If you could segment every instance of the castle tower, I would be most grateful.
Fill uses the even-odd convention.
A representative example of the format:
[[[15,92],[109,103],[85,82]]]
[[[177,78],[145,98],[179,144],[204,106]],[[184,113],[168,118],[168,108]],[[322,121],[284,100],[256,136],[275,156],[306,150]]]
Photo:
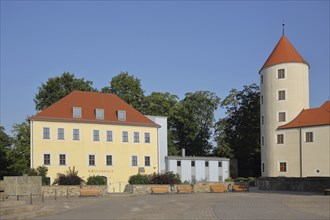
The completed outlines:
[[[259,72],[260,76],[260,103],[261,143],[261,169],[262,176],[299,176],[299,148],[289,149],[291,138],[287,138],[291,136],[290,131],[283,131],[278,129],[278,127],[287,123],[296,118],[303,109],[309,108],[309,65],[298,52],[283,33],[282,36]],[[290,167],[288,167],[288,161],[290,161]]]

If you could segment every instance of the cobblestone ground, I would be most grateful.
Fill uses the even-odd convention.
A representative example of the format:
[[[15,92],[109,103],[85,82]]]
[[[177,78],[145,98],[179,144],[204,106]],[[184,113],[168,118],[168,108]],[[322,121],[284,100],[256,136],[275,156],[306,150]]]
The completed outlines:
[[[85,198],[73,200],[68,199],[65,203],[66,207],[62,208],[58,203],[56,208],[62,212],[56,215],[39,218],[40,219],[330,219],[330,197],[322,195],[292,194],[286,193],[251,192],[249,193],[222,193],[218,194],[214,193],[176,194],[159,195],[119,196],[111,196],[98,199],[93,199]],[[81,203],[81,205],[76,204]]]

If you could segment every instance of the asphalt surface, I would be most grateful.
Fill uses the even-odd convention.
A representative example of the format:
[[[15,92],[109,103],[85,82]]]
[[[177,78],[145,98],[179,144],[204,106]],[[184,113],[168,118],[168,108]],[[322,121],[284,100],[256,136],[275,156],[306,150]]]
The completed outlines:
[[[330,196],[314,194],[286,192],[254,192],[244,193],[200,193],[186,194],[136,195],[125,194],[123,195],[109,195],[104,197],[72,198],[59,198],[57,201],[53,200],[46,200],[44,204],[59,213],[54,215],[41,217],[35,219],[49,219],[47,220],[68,219],[300,219],[330,219]]]

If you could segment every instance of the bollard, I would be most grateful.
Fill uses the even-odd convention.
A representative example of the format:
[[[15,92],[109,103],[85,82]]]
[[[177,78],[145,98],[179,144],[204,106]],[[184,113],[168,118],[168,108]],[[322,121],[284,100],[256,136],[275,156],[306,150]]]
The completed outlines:
[[[55,188],[55,200],[57,200],[57,190]]]
[[[42,203],[44,203],[44,192],[42,192]]]
[[[66,198],[70,197],[69,196],[69,187],[67,187],[67,194]]]
[[[19,195],[17,195],[17,201],[19,201]]]
[[[30,193],[30,205],[32,205],[32,193]]]

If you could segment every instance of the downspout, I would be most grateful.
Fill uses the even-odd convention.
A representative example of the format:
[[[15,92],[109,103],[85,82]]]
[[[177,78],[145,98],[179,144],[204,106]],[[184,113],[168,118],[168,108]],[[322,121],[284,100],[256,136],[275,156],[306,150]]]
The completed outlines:
[[[159,145],[160,145],[159,131],[159,127],[157,127],[157,152],[158,166],[157,172],[159,175],[160,171],[160,162],[161,164],[160,155],[159,157],[160,153],[159,151],[160,151]]]
[[[300,178],[302,178],[302,138],[301,127],[299,127],[299,143],[300,157]]]
[[[30,120],[30,168],[33,168],[33,163],[34,165],[33,158],[33,122],[34,121]]]

